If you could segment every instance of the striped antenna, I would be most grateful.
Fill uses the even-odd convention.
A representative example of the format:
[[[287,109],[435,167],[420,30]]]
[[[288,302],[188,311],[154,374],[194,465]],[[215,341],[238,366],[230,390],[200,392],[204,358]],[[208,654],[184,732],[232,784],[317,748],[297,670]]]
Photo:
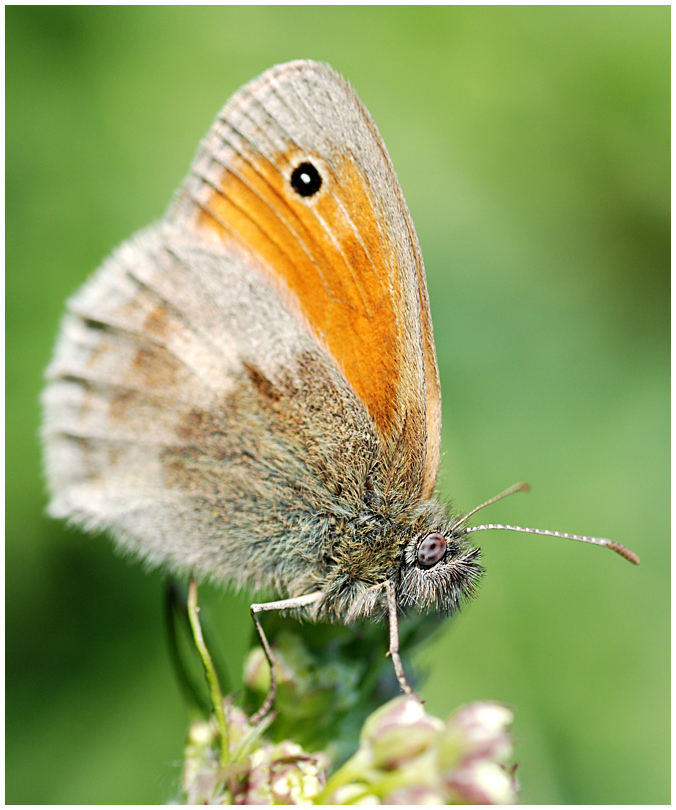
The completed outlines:
[[[468,534],[473,532],[496,529],[538,534],[570,539],[606,547],[614,551],[635,565],[640,563],[639,557],[632,551],[619,543],[603,538],[584,536],[568,533],[500,524],[484,524],[477,526],[464,528],[463,534]],[[458,520],[453,526],[452,531],[465,524],[469,518],[483,508],[517,492],[528,491],[530,487],[527,483],[522,482],[512,486],[498,495],[486,501]]]

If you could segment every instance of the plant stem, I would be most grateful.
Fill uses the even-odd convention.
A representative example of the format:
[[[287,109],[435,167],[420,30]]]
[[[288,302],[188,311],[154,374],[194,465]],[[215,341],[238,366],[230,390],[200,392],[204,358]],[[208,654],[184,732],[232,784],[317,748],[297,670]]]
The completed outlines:
[[[223,698],[214,665],[204,640],[198,616],[199,608],[197,602],[197,587],[194,579],[190,581],[188,600],[188,613],[195,643],[203,664],[218,727],[220,740],[220,763],[223,768],[230,764],[229,736],[224,709]]]

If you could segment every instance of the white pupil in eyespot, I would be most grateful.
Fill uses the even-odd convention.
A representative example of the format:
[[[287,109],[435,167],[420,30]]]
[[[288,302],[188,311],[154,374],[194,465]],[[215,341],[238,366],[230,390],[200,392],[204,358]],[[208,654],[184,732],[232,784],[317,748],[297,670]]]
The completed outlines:
[[[308,161],[305,161],[297,166],[292,173],[290,179],[291,185],[295,192],[302,197],[312,197],[319,191],[322,185],[322,179],[321,175],[314,164]]]
[[[447,547],[447,542],[445,537],[441,533],[433,532],[426,536],[419,545],[417,552],[417,556],[419,564],[424,567],[430,567],[436,564],[444,557]]]

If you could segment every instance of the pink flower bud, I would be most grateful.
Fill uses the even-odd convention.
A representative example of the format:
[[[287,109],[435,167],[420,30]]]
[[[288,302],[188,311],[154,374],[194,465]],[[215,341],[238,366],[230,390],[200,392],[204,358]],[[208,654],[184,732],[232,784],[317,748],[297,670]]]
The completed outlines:
[[[444,771],[476,759],[487,759],[498,762],[504,762],[512,755],[512,741],[508,728],[513,719],[513,714],[506,706],[493,702],[475,702],[460,709],[448,718],[439,746],[439,767]]]
[[[467,766],[454,770],[446,783],[452,803],[493,804],[514,804],[517,800],[517,787],[515,778],[512,771],[494,762],[486,760],[473,760]]]
[[[408,695],[392,700],[374,712],[367,720],[363,728],[361,738],[363,746],[370,747],[373,755],[373,767],[389,769],[398,767],[416,757],[430,747],[437,739],[445,727],[438,718],[427,715],[420,701],[415,697]]]

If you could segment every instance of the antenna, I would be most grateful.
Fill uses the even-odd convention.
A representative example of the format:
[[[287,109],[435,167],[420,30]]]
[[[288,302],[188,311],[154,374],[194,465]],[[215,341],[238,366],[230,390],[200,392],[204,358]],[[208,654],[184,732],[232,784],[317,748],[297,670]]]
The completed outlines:
[[[525,482],[520,482],[513,485],[499,494],[487,500],[473,509],[463,517],[459,518],[457,522],[451,528],[451,532],[461,525],[466,523],[468,519],[482,509],[517,492],[528,492],[530,489],[530,485]]]
[[[559,537],[604,546],[614,551],[635,565],[640,563],[639,557],[632,551],[619,543],[607,539],[561,532],[500,524],[484,524],[477,526],[464,528],[463,534],[486,530],[497,529],[514,531]],[[458,520],[453,526],[451,531],[466,523],[469,518],[483,508],[517,492],[526,491],[530,489],[529,485],[523,481],[507,489],[498,495],[486,501]]]
[[[609,548],[616,552],[637,566],[640,562],[639,557],[631,550],[616,542],[607,539],[546,530],[499,524],[486,524],[465,529],[465,534],[473,532],[494,529],[500,529],[566,538],[598,545]]]

